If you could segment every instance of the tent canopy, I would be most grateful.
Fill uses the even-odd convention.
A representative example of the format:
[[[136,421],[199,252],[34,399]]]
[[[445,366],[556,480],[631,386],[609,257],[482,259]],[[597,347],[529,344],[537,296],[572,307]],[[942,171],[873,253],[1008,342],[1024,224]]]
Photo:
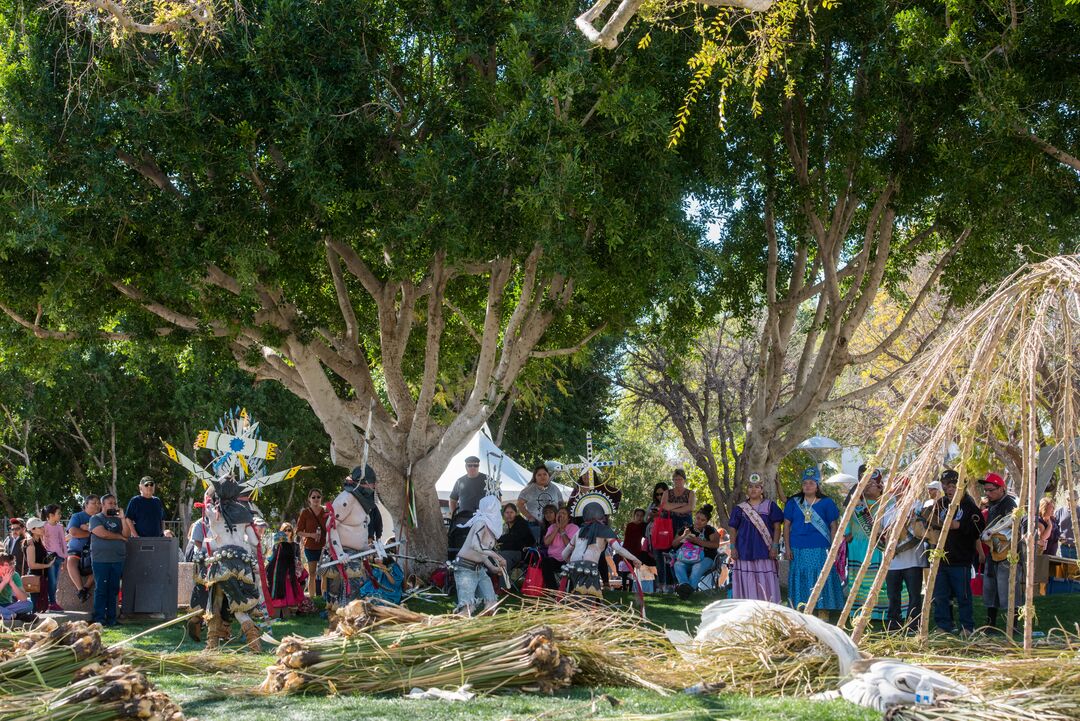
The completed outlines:
[[[497,473],[502,452],[489,437],[489,430],[486,424],[453,457],[437,482],[436,489],[441,504],[447,504],[456,481],[465,474],[465,458],[476,455],[480,460],[480,471],[491,477]],[[533,473],[508,456],[502,459],[500,485],[503,502],[516,501],[518,494],[530,481]],[[556,484],[566,500],[572,490],[565,485]]]

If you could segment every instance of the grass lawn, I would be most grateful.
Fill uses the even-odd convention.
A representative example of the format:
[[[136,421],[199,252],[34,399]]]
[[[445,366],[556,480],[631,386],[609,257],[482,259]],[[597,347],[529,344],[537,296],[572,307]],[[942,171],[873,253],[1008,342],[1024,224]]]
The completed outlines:
[[[512,692],[475,699],[467,703],[404,700],[398,697],[347,696],[337,697],[260,697],[247,693],[258,681],[244,674],[203,677],[150,673],[154,682],[181,704],[187,714],[205,720],[254,721],[386,719],[390,720],[467,719],[475,721],[542,718],[546,721],[579,721],[591,717],[619,718],[639,714],[678,712],[700,718],[775,720],[798,719],[848,721],[880,719],[880,714],[843,702],[816,702],[799,699],[757,698],[735,695],[696,697],[680,694],[664,697],[650,691],[630,688],[572,689],[550,696]],[[695,631],[701,608],[716,597],[704,597],[683,601],[674,596],[651,595],[646,598],[649,619],[666,627]],[[1080,594],[1047,596],[1036,600],[1038,628],[1043,631],[1062,623],[1070,627],[1080,619]],[[195,651],[202,647],[185,638],[183,630],[177,625],[135,640],[132,645],[150,651]],[[290,634],[312,636],[322,634],[326,623],[315,615],[274,622],[273,635],[279,639]],[[131,623],[104,632],[106,643],[117,642],[153,625]],[[415,610],[437,613],[449,610],[451,602],[429,603],[415,601],[408,604]],[[631,600],[626,594],[609,594],[610,601],[625,604]],[[985,610],[976,599],[976,624],[985,621]],[[614,707],[600,695],[605,694],[621,702]],[[267,665],[272,661],[271,653],[261,656]],[[239,641],[229,645],[239,653]]]

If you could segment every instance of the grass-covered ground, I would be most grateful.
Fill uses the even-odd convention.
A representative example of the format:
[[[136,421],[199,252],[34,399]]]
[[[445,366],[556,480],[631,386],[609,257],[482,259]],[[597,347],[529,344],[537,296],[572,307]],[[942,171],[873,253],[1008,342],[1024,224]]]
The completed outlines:
[[[666,697],[644,690],[624,688],[572,689],[550,696],[510,692],[453,704],[435,701],[410,701],[395,697],[348,696],[342,697],[259,697],[247,692],[258,680],[242,673],[208,676],[151,673],[154,682],[182,705],[186,713],[204,720],[254,721],[386,719],[390,721],[423,721],[429,719],[467,719],[474,721],[525,719],[580,721],[590,717],[621,717],[678,712],[720,719],[753,719],[757,721],[792,719],[851,721],[878,719],[881,715],[843,702],[816,702],[799,699],[754,698],[736,695],[706,697],[678,694]],[[667,627],[694,631],[702,607],[714,599],[704,597],[683,601],[673,596],[647,596],[649,620]],[[1047,596],[1037,600],[1037,627],[1044,632],[1060,623],[1071,627],[1080,620],[1080,594]],[[185,638],[182,628],[176,625],[136,639],[133,646],[150,651],[195,651],[202,647]],[[314,615],[274,622],[273,635],[279,639],[290,634],[313,636],[325,631],[325,621]],[[111,644],[148,628],[153,624],[128,624],[105,631],[105,640]],[[448,610],[450,603],[411,602],[411,609],[435,613]],[[626,604],[629,598],[623,594],[610,594],[610,601]],[[986,613],[976,601],[976,622],[982,624]],[[248,656],[236,641],[226,650]],[[259,660],[271,664],[270,648]],[[608,699],[619,701],[614,707]]]

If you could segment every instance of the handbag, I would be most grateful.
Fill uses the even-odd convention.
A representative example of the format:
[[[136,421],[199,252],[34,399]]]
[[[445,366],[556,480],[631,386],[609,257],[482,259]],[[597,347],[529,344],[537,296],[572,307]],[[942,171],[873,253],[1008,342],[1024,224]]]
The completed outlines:
[[[37,594],[41,592],[41,578],[36,575],[27,575],[22,577],[23,590],[27,593]]]
[[[666,512],[659,515],[653,522],[650,539],[654,550],[659,551],[665,551],[671,548],[674,538],[673,521]]]
[[[542,570],[541,570],[539,553],[530,553],[530,560],[525,572],[521,588],[522,595],[528,597],[538,597],[542,595],[544,591]]]
[[[682,544],[678,549],[676,555],[676,560],[679,562],[693,564],[698,562],[702,557],[702,547],[687,541]]]

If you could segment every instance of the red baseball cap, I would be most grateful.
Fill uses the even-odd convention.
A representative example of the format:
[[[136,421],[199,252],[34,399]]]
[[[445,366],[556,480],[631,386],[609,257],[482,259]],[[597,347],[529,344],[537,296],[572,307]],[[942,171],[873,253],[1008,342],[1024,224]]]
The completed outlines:
[[[1004,488],[1006,485],[1004,479],[996,473],[991,472],[987,474],[984,480],[979,482],[983,485],[990,485]]]

